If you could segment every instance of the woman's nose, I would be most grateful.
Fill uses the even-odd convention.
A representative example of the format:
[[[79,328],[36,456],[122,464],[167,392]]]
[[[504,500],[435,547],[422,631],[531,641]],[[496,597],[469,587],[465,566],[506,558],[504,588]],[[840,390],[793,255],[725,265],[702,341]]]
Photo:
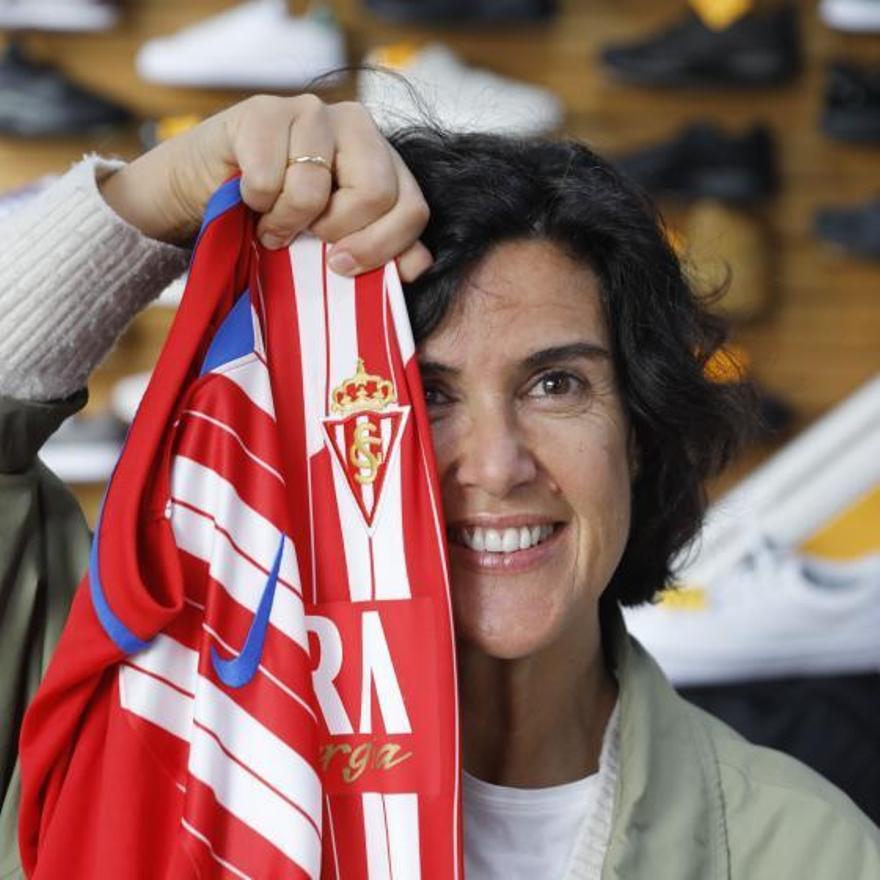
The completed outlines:
[[[459,439],[455,470],[456,481],[462,486],[479,489],[494,497],[503,498],[516,488],[532,481],[537,474],[537,466],[534,458],[513,415],[494,411],[490,413],[484,412],[473,418]]]

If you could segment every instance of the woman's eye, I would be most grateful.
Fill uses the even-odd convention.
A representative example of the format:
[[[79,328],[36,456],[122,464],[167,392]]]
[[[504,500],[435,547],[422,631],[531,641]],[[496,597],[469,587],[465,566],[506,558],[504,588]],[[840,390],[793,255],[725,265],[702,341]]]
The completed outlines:
[[[535,382],[530,392],[531,396],[544,397],[558,397],[581,394],[586,390],[586,383],[578,377],[565,371],[554,371],[543,375]]]
[[[449,402],[449,397],[440,388],[424,383],[423,388],[425,402],[428,408],[435,408],[444,405]]]

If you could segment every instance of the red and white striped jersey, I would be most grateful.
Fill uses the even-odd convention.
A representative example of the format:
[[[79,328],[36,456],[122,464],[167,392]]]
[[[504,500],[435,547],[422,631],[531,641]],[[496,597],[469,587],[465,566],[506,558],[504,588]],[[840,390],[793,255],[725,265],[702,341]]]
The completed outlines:
[[[287,250],[266,252],[254,242],[254,222],[233,179],[211,201],[193,259],[187,292],[108,489],[93,543],[90,564],[50,669],[24,721],[21,750],[23,774],[20,838],[24,868],[32,878],[342,878],[346,880],[451,880],[462,876],[457,705],[452,627],[442,514],[412,337],[394,265],[348,280],[327,270],[323,243],[303,235]]]

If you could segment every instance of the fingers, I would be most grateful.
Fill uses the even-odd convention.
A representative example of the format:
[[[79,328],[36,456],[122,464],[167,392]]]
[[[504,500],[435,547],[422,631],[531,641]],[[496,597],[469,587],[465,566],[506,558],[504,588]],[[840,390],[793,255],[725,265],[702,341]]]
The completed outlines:
[[[298,233],[308,228],[325,241],[336,242],[329,255],[333,269],[341,274],[358,274],[397,258],[403,280],[413,280],[431,264],[431,255],[417,240],[427,224],[429,210],[415,180],[363,107],[352,102],[328,106],[312,94],[289,98],[256,96],[231,109],[227,118],[229,153],[224,160],[242,170],[241,191],[245,203],[261,214],[256,233],[267,248],[285,247]],[[332,164],[333,174],[319,163],[298,163],[291,161],[302,156],[320,156]]]
[[[265,247],[275,248],[287,245],[297,234],[311,225],[314,220],[324,212],[330,199],[333,183],[332,170],[318,163],[298,163],[293,160],[303,156],[324,158],[333,167],[336,149],[334,133],[329,121],[326,105],[316,99],[316,103],[304,109],[291,126],[284,161],[286,167],[281,192],[269,211],[259,220],[257,233]]]
[[[431,264],[431,256],[425,247],[416,244],[429,219],[429,209],[415,180],[403,161],[378,132],[370,119],[370,126],[379,140],[382,155],[393,178],[393,182],[381,176],[378,168],[372,169],[372,177],[367,176],[370,170],[363,163],[356,168],[349,168],[349,188],[342,187],[333,195],[327,212],[313,225],[312,230],[321,237],[335,242],[329,253],[330,266],[342,274],[356,274],[379,266],[396,257],[405,258],[397,265],[407,276],[404,280],[412,280]]]
[[[281,191],[287,166],[288,147],[291,116],[296,110],[293,106],[284,106],[284,100],[263,95],[253,97],[231,109],[229,117],[231,154],[229,164],[241,170],[240,190],[245,203],[260,214],[271,210]]]
[[[397,258],[397,265],[400,278],[405,282],[413,282],[433,264],[433,257],[428,248],[418,241],[412,245]]]
[[[329,241],[336,241],[373,223],[394,208],[399,198],[399,176],[392,150],[365,109],[359,105],[348,102],[328,108],[332,119],[336,141],[336,189],[326,211],[312,229],[316,235]]]

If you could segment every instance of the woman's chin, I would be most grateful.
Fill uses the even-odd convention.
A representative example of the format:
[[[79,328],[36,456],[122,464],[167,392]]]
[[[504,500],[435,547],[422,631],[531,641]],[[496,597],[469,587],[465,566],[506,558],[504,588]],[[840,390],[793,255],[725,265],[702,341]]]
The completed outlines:
[[[528,590],[522,591],[507,585],[501,586],[453,590],[453,605],[455,614],[456,634],[459,643],[493,658],[507,660],[521,659],[537,653],[554,641],[559,635],[562,613],[545,594],[540,596],[528,595]]]

